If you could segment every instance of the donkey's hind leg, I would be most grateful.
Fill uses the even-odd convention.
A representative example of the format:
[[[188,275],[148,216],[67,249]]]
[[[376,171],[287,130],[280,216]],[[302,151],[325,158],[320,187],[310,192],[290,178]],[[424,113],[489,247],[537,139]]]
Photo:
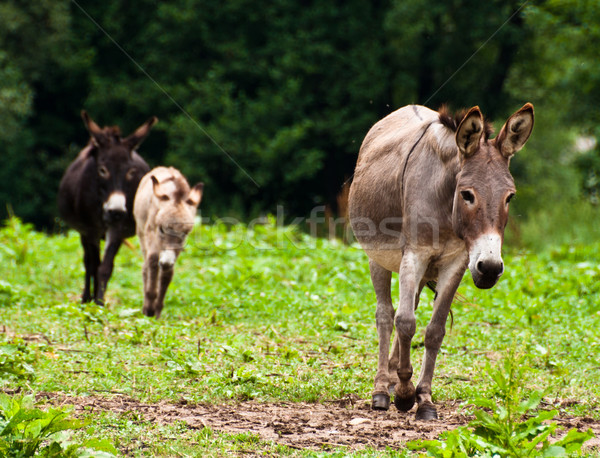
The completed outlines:
[[[376,323],[379,340],[378,370],[374,382],[374,390],[372,396],[372,409],[377,410],[388,410],[390,403],[390,397],[389,392],[394,383],[390,380],[389,367],[390,340],[393,330],[394,310],[391,297],[391,272],[382,267],[374,261],[370,261],[369,265],[370,269],[371,277],[377,299],[376,316]]]

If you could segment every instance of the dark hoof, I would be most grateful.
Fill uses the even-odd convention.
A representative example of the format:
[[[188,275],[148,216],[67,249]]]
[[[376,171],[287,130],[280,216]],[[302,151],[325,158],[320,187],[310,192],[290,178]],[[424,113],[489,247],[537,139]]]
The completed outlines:
[[[431,403],[428,402],[420,405],[419,406],[416,413],[416,420],[422,420],[426,421],[433,420],[438,420],[437,412],[435,406]]]
[[[407,386],[403,387],[396,385],[396,394],[394,398],[394,403],[397,409],[401,411],[406,412],[412,408],[415,403],[416,399],[416,394],[414,386],[410,381]]]
[[[388,410],[390,405],[390,396],[386,394],[374,394],[372,397],[372,410]]]

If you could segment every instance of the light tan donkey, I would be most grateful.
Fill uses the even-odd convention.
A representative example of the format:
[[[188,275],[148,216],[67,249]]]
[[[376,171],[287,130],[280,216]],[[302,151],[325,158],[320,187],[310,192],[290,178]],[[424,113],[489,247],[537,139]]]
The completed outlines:
[[[176,168],[158,167],[150,171],[142,178],[134,200],[134,214],[137,231],[144,257],[143,272],[144,293],[143,314],[159,318],[163,308],[165,295],[173,276],[176,259],[183,250],[187,237],[193,227],[196,211],[202,197],[203,183],[197,183],[192,189],[183,175]]]

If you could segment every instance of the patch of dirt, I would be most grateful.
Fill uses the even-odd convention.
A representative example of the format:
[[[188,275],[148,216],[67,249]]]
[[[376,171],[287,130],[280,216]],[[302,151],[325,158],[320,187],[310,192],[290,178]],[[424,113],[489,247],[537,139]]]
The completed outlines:
[[[408,413],[401,413],[392,405],[388,411],[372,411],[368,401],[349,398],[326,404],[288,403],[267,404],[252,402],[219,405],[207,404],[167,403],[145,404],[125,396],[115,396],[111,398],[90,396],[82,397],[72,397],[54,393],[40,393],[37,398],[55,405],[73,404],[78,412],[109,411],[118,414],[130,414],[134,412],[145,421],[167,424],[177,421],[185,422],[190,428],[199,429],[206,427],[228,433],[252,432],[266,440],[298,449],[322,450],[332,447],[342,446],[355,450],[371,447],[378,449],[399,448],[407,441],[418,439],[434,439],[441,433],[467,424],[471,418],[458,413],[458,405],[451,403],[437,404],[439,420],[430,421],[416,421],[414,417],[415,408]],[[567,430],[573,428],[581,430],[592,429],[596,437],[586,443],[586,447],[600,447],[600,421],[589,418],[556,418],[557,422]]]

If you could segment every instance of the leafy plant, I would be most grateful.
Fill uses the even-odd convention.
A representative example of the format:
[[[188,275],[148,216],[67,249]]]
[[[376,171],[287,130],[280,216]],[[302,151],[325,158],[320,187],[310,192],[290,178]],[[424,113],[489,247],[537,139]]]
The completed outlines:
[[[63,458],[81,456],[107,457],[116,455],[117,451],[108,441],[95,438],[91,438],[79,443],[73,443],[69,441],[68,431],[81,429],[88,425],[88,422],[69,418],[70,410],[50,408],[46,411],[33,407],[33,396],[25,396],[21,398],[13,398],[0,392],[0,455],[8,457],[26,457],[37,456]]]
[[[18,379],[32,379],[34,376],[34,371],[32,364],[35,360],[35,355],[25,343],[18,340],[8,343],[0,344],[0,378],[11,377],[15,377]]]
[[[525,356],[516,357],[512,352],[493,369],[488,363],[487,372],[492,380],[495,398],[478,398],[473,404],[481,408],[472,412],[475,418],[469,425],[440,435],[441,440],[425,441],[414,441],[407,444],[410,449],[415,450],[425,449],[431,457],[454,457],[483,456],[496,457],[569,456],[580,451],[583,444],[593,436],[591,430],[582,433],[573,428],[561,439],[551,443],[548,439],[557,432],[558,426],[556,422],[549,422],[559,413],[555,410],[549,411],[536,411],[543,397],[543,393],[539,391],[529,391],[526,385],[526,372],[530,369]]]

